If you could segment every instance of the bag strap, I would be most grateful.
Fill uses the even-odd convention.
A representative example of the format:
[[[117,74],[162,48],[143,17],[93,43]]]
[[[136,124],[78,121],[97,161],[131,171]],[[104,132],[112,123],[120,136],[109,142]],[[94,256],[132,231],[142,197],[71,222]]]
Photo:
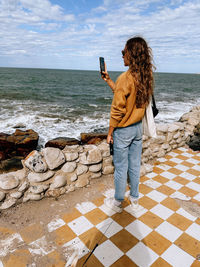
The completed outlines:
[[[152,99],[153,107],[157,108],[156,107],[155,98],[154,99],[154,94],[152,94]]]

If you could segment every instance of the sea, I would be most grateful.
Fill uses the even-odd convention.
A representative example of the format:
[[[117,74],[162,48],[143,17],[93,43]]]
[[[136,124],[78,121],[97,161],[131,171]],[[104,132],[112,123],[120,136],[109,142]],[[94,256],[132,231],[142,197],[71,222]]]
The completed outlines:
[[[39,134],[39,142],[40,146],[44,146],[47,141],[59,137],[67,137],[80,139],[80,133],[97,132],[103,132],[107,131],[109,123],[109,113],[113,95],[111,90],[101,78],[98,71],[72,70],[44,69],[16,68],[0,68],[0,132],[11,134],[18,128],[22,130],[32,129]],[[170,123],[178,120],[185,113],[189,111],[195,106],[200,104],[200,74],[154,73],[155,83],[154,94],[159,112],[156,118],[156,123]],[[109,72],[111,78],[115,81],[121,72]]]

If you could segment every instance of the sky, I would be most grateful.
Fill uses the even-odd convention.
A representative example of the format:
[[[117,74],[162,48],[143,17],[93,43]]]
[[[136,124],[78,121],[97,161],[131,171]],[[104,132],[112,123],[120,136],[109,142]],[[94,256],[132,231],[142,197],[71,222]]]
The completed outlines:
[[[108,70],[119,71],[125,70],[121,56],[121,52],[127,40],[136,35],[142,36],[147,41],[153,52],[154,62],[157,72],[194,73],[200,73],[200,0],[104,0],[0,0],[0,67],[14,67],[37,68],[95,70],[99,70],[99,56],[104,56]]]

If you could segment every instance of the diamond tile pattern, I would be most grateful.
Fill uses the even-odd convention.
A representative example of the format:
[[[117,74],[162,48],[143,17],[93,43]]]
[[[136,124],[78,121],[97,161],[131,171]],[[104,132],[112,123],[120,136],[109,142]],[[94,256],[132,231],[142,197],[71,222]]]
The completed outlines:
[[[31,262],[35,267],[34,258],[36,255],[42,259],[48,259],[49,266],[55,266],[64,267],[69,257],[69,251],[76,251],[80,257],[76,266],[82,266],[86,259],[89,258],[87,262],[84,266],[88,267],[97,266],[115,267],[122,266],[167,266],[200,266],[200,261],[196,258],[200,251],[200,220],[194,213],[190,213],[184,209],[184,205],[180,206],[176,199],[179,198],[183,203],[189,200],[200,205],[200,152],[194,152],[189,149],[182,147],[171,152],[163,158],[159,159],[155,164],[153,171],[145,176],[141,177],[140,189],[140,200],[139,198],[140,209],[135,213],[131,212],[131,207],[126,196],[123,206],[125,208],[121,214],[109,210],[103,203],[105,197],[113,196],[114,189],[107,190],[100,199],[95,199],[94,201],[77,204],[74,210],[71,214],[64,214],[59,218],[57,217],[42,228],[41,225],[32,225],[24,229],[17,233],[10,229],[0,228],[0,267],[9,267],[15,262],[17,266],[29,266]],[[55,242],[48,242],[48,235],[53,235],[55,238]],[[27,233],[36,232],[38,233],[30,237]],[[91,256],[88,258],[95,246],[96,248]],[[23,246],[28,248],[22,250]]]

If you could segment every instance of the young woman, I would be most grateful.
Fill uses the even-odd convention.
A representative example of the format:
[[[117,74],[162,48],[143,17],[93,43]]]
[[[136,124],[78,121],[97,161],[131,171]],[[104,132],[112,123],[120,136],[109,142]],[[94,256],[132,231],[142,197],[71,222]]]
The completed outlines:
[[[124,199],[127,182],[127,173],[130,181],[130,194],[129,198],[131,202],[131,206],[134,212],[138,209],[139,187],[140,171],[142,147],[142,120],[145,110],[153,93],[153,67],[151,50],[144,39],[140,37],[133,37],[127,41],[124,50],[122,50],[122,56],[124,61],[124,65],[129,67],[128,70],[120,75],[115,83],[111,80],[107,70],[102,73],[102,78],[111,88],[114,94],[111,109],[109,130],[107,138],[107,143],[113,143],[114,154],[113,159],[115,170],[114,174],[115,192],[114,198],[109,198],[105,199],[105,205],[117,212],[122,212],[122,202]]]

